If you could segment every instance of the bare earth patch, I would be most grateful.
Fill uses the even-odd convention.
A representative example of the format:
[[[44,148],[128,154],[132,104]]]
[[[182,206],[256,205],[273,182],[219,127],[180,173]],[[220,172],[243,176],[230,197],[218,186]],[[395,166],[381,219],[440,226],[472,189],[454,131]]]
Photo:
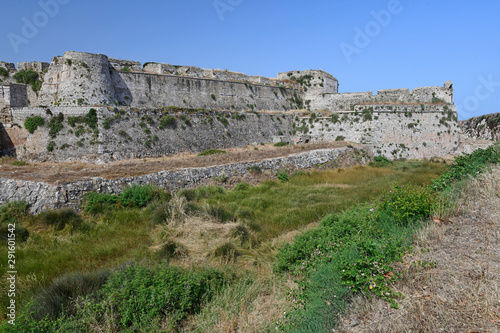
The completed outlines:
[[[436,218],[418,236],[418,240],[411,256],[407,256],[402,264],[397,267],[403,274],[400,280],[393,288],[407,296],[399,301],[400,309],[392,309],[387,302],[377,299],[368,300],[361,297],[354,301],[350,312],[342,318],[338,332],[500,332],[500,168],[496,167],[491,174],[485,174],[476,180],[471,181],[462,194],[459,206],[460,214],[452,218],[441,220]]]
[[[14,159],[0,158],[0,178],[11,178],[23,180],[40,181],[55,184],[62,182],[68,182],[95,177],[100,177],[111,179],[143,175],[161,171],[195,167],[204,167],[234,163],[242,163],[286,156],[297,153],[319,149],[347,147],[348,143],[344,142],[329,142],[301,145],[292,145],[284,147],[275,147],[271,144],[240,148],[228,149],[226,154],[217,154],[206,156],[198,156],[194,153],[183,153],[175,155],[156,158],[138,159],[120,161],[104,164],[95,164],[75,162],[52,162],[36,163],[23,166],[13,166]],[[356,143],[352,146],[361,146]]]

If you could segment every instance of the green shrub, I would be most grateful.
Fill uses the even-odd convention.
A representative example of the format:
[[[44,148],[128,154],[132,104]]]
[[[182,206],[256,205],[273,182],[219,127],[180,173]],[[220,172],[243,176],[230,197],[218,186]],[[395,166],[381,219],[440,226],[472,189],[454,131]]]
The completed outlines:
[[[46,146],[47,151],[52,152],[56,147],[56,145],[54,141],[50,141],[47,146],[47,148]]]
[[[9,74],[7,69],[3,67],[0,67],[0,76],[7,77]]]
[[[277,173],[276,176],[280,182],[286,183],[284,182],[289,182],[289,177],[287,173],[283,171],[281,171]]]
[[[118,331],[138,331],[150,324],[151,321],[157,321],[165,316],[174,322],[178,322],[188,316],[199,312],[203,304],[209,301],[223,286],[226,279],[222,273],[212,270],[187,271],[180,268],[167,266],[160,266],[156,268],[147,268],[142,266],[134,265],[113,274],[102,289],[102,296],[103,302],[97,307],[101,313],[100,318],[104,318],[104,311],[112,311],[111,315],[117,320]]]
[[[227,153],[227,152],[223,150],[213,149],[208,149],[198,154],[198,156],[207,156],[217,154],[223,154]]]
[[[22,201],[17,201],[13,202],[6,203],[0,206],[0,225],[5,225],[9,223],[15,223],[20,221],[24,218],[29,214],[28,210],[29,206],[26,202]]]
[[[30,164],[24,161],[15,161],[11,164],[14,166],[25,166]]]
[[[197,196],[197,192],[196,189],[191,189],[186,188],[179,191],[178,194],[179,196],[183,196],[187,201],[192,201],[196,200]]]
[[[273,145],[276,147],[280,147],[287,146],[290,144],[287,142],[278,142]]]
[[[162,116],[160,119],[160,123],[159,128],[162,129],[171,126],[173,127],[174,126],[176,122],[176,118],[174,116],[170,115],[165,115],[167,116]]]
[[[38,80],[39,76],[38,73],[30,69],[26,70],[21,70],[15,73],[13,76],[17,83],[26,84],[30,84],[33,90],[33,91],[38,92],[41,87],[42,81]]]
[[[124,206],[133,207],[145,207],[148,203],[154,199],[170,199],[170,194],[159,189],[159,188],[149,185],[144,185],[140,186],[135,184],[134,186],[128,187],[123,191],[119,197],[121,202]]]
[[[10,236],[13,232],[15,236],[15,240],[21,242],[26,242],[28,239],[30,234],[28,230],[24,227],[17,225],[15,225],[15,229],[12,228],[7,225],[3,225],[1,226],[0,227],[0,240],[9,240],[9,234]]]
[[[179,117],[186,125],[191,126],[191,123],[189,119],[186,115],[182,115]]]
[[[63,128],[64,126],[60,117],[54,117],[52,118],[51,118],[48,125],[49,127],[49,136],[54,139]]]
[[[375,157],[374,156],[374,161],[369,163],[369,166],[374,167],[383,167],[391,164],[391,161],[384,156],[380,155]]]
[[[336,141],[344,141],[345,139],[345,137],[341,135],[340,135],[336,137],[335,140]]]
[[[29,133],[33,134],[34,132],[38,127],[39,126],[43,126],[45,123],[44,119],[40,116],[34,116],[30,117],[27,117],[24,122],[24,126],[28,131]]]
[[[381,199],[380,208],[385,211],[394,216],[394,217],[398,223],[408,223],[409,220],[414,219],[425,219],[430,217],[433,194],[429,188],[410,184],[398,187],[395,187]]]
[[[64,209],[44,211],[36,216],[35,219],[37,221],[48,226],[53,226],[56,231],[59,231],[63,229],[68,225],[71,226],[72,231],[76,230],[80,230],[84,227],[84,223],[82,217],[71,208],[64,208]]]
[[[88,113],[83,116],[78,116],[68,117],[68,123],[71,127],[75,127],[77,123],[81,123],[86,124],[89,128],[94,129],[98,128],[98,118],[96,109],[92,108],[91,108]],[[107,123],[109,129],[109,124],[112,120],[112,118],[110,118],[108,124]]]
[[[240,183],[238,183],[234,188],[235,191],[245,191],[250,189],[250,185],[248,183],[244,182]]]
[[[110,194],[104,193],[91,192],[86,194],[83,201],[83,207],[84,211],[93,214],[103,213],[106,210],[110,208],[115,207],[119,200],[119,196]]]
[[[218,195],[222,195],[226,194],[226,192],[223,187],[217,186],[203,186],[196,189],[197,193],[197,198],[200,199],[204,199],[212,197]]]

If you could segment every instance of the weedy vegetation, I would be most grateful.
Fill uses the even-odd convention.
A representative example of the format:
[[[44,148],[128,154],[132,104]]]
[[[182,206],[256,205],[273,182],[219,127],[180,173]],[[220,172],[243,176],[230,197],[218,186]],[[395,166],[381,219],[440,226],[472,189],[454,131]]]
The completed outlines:
[[[120,194],[88,193],[80,211],[65,209],[30,216],[27,204],[20,201],[0,206],[0,227],[13,222],[24,235],[16,250],[18,312],[16,326],[8,325],[2,312],[4,332],[59,331],[90,332],[180,331],[207,332],[240,330],[246,332],[314,332],[329,331],[337,326],[338,314],[344,312],[356,294],[383,299],[396,308],[404,295],[394,290],[393,285],[400,275],[392,268],[411,248],[417,234],[435,210],[452,209],[453,203],[442,198],[451,184],[485,169],[498,153],[498,146],[495,151],[474,153],[463,158],[457,158],[451,166],[427,161],[393,161],[377,158],[372,165],[341,169],[316,169],[293,172],[282,170],[275,178],[253,186],[242,181],[231,189],[214,186],[185,189],[172,194],[151,186],[130,186]],[[489,155],[473,168],[468,165],[483,154]],[[3,310],[10,300],[2,294],[0,300]],[[264,171],[256,166],[248,168],[253,175]],[[1,247],[0,256],[6,257],[6,247]],[[458,165],[467,166],[471,171],[464,171]]]

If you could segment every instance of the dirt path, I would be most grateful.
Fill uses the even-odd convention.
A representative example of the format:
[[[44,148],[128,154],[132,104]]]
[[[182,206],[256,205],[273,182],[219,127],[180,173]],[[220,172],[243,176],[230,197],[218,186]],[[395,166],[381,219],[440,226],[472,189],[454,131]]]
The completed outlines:
[[[461,215],[449,219],[452,222],[434,222],[419,234],[418,241],[411,256],[407,256],[404,263],[398,267],[404,275],[394,288],[407,296],[399,301],[400,309],[390,309],[387,302],[376,299],[370,301],[360,298],[354,301],[351,313],[341,320],[342,324],[338,332],[500,332],[500,167],[496,167],[492,174],[486,174],[475,180],[464,191],[460,205]]]
[[[227,154],[218,154],[207,156],[198,156],[193,153],[185,153],[157,158],[139,159],[121,161],[105,164],[93,164],[76,162],[38,163],[21,166],[13,166],[14,159],[0,158],[0,178],[11,178],[23,180],[41,181],[53,184],[78,180],[95,177],[100,177],[111,179],[143,175],[166,170],[173,170],[192,167],[205,167],[233,163],[239,163],[264,160],[265,159],[287,156],[291,154],[309,151],[317,149],[346,147],[349,143],[343,142],[331,142],[302,145],[294,145],[282,147],[276,147],[269,145],[255,147],[251,146],[243,148],[227,149]],[[353,146],[361,146],[354,143]]]

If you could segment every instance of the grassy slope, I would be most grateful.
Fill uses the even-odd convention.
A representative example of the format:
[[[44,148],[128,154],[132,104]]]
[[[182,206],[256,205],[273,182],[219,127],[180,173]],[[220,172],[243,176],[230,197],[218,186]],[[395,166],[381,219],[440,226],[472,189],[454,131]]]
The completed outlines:
[[[276,246],[267,246],[288,233],[317,221],[326,215],[375,198],[388,189],[394,183],[404,183],[410,180],[415,183],[427,183],[442,172],[444,165],[424,162],[401,162],[389,168],[377,168],[359,167],[343,170],[314,171],[293,176],[289,183],[267,182],[243,191],[233,191],[197,200],[199,206],[224,206],[235,213],[244,209],[252,212],[255,222],[261,227],[252,233],[265,254],[269,264]],[[57,231],[43,225],[34,217],[20,223],[30,229],[31,236],[27,243],[18,245],[16,255],[19,274],[18,295],[22,303],[63,273],[93,270],[105,267],[114,267],[128,260],[141,261],[150,264],[163,263],[162,259],[148,248],[157,241],[155,233],[157,226],[150,223],[152,212],[147,209],[127,209],[108,211],[100,216],[84,216],[85,222],[91,227],[85,232],[71,232],[69,228]],[[257,268],[244,274],[252,276],[252,280],[236,284],[209,304],[201,314],[193,317],[188,324],[193,330],[204,327],[201,331],[213,329],[215,325],[223,325],[235,321],[241,326],[252,322],[252,314],[261,313],[263,319],[269,319],[277,313],[264,310],[281,298],[285,283],[269,270]],[[223,311],[215,305],[224,303],[223,297],[233,298],[232,306],[246,308],[239,313]],[[6,250],[3,246],[0,251],[0,257],[6,258]],[[7,269],[3,261],[0,268],[3,274]],[[7,301],[2,294],[2,310]],[[216,260],[207,265],[220,265]],[[243,244],[242,249],[248,248],[249,244]],[[243,305],[249,302],[254,305]]]

